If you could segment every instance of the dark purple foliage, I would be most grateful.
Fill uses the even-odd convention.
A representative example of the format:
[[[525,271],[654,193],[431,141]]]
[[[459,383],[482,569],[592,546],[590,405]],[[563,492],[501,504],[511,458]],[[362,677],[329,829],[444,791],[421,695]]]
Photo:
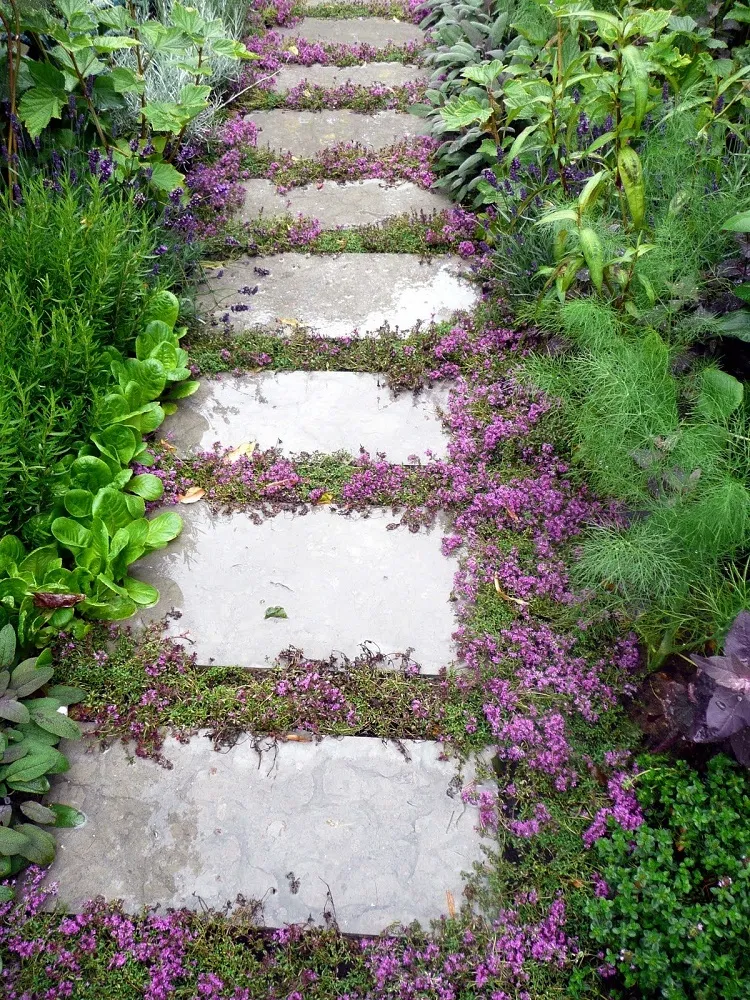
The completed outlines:
[[[750,668],[750,612],[742,611],[735,620],[725,642],[724,655],[706,657],[695,654],[691,657],[698,669],[698,677],[695,689],[697,708],[691,734],[693,741],[701,743],[728,740],[738,760],[746,766],[750,766]]]

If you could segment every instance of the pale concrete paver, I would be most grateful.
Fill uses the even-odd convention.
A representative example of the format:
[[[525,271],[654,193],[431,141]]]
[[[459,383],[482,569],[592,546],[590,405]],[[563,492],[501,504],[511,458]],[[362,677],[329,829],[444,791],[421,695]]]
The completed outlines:
[[[234,331],[281,326],[303,326],[326,337],[344,337],[357,331],[362,335],[375,335],[385,324],[406,332],[419,323],[448,320],[456,310],[469,310],[479,302],[479,287],[469,280],[469,268],[458,258],[443,255],[424,262],[412,255],[349,253],[328,256],[287,253],[265,258],[241,258],[219,267],[209,268],[198,298],[199,307],[218,321],[226,321]],[[258,292],[252,296],[237,290],[258,286]],[[258,270],[271,272],[259,277]]]
[[[428,75],[424,69],[411,65],[395,62],[377,62],[345,67],[317,64],[306,66],[294,64],[282,67],[274,77],[274,89],[281,92],[289,91],[305,81],[309,84],[329,88],[341,86],[349,82],[359,86],[371,87],[379,84],[388,87],[402,86],[407,83],[425,81]]]
[[[304,17],[301,22],[290,27],[275,29],[285,38],[301,37],[310,42],[324,42],[354,44],[363,43],[382,49],[389,41],[401,45],[411,42],[422,42],[426,33],[416,25],[380,17],[349,18],[345,19]]]
[[[274,182],[262,179],[244,181],[245,199],[240,217],[244,221],[253,221],[261,214],[267,218],[282,215],[302,216],[317,220],[326,228],[362,226],[381,223],[392,217],[407,214],[430,216],[453,207],[448,197],[437,192],[429,191],[409,182],[402,182],[390,187],[377,178],[340,184],[333,181],[293,188],[284,194],[278,194]]]
[[[424,673],[436,673],[456,658],[452,635],[456,624],[450,597],[456,563],[441,553],[442,526],[413,533],[403,528],[388,530],[388,525],[399,520],[391,512],[375,508],[367,515],[339,515],[326,506],[312,508],[305,516],[282,513],[256,525],[245,511],[214,515],[204,503],[179,509],[185,523],[181,536],[166,548],[133,564],[131,575],[159,587],[161,597],[156,607],[143,614],[144,619],[160,618],[174,606],[183,616],[169,623],[169,634],[189,639],[200,664],[263,666],[292,644],[311,658],[328,658],[334,650],[353,658],[364,644],[387,655],[402,653],[411,648]],[[268,607],[282,607],[289,617],[264,619]]]
[[[280,153],[288,152],[297,157],[310,158],[322,150],[343,142],[357,143],[369,150],[380,150],[409,138],[428,134],[429,129],[426,121],[404,112],[384,110],[371,115],[363,114],[353,110],[297,111],[281,109],[277,110],[252,112],[244,117],[258,125],[261,131],[258,137],[258,148],[269,148]]]
[[[384,451],[390,462],[407,463],[414,454],[424,459],[427,449],[442,457],[447,450],[447,438],[437,408],[447,406],[448,386],[437,386],[417,394],[404,392],[394,396],[382,377],[368,372],[265,372],[241,377],[224,376],[221,380],[202,380],[198,392],[181,402],[177,412],[166,420],[159,433],[173,441],[180,454],[211,449],[216,442],[231,447],[254,440],[261,449],[280,445],[286,453],[347,451],[355,457],[363,446],[372,456]]]
[[[311,918],[321,923],[330,890],[339,925],[344,932],[377,933],[393,922],[428,921],[445,912],[448,891],[460,906],[462,891],[461,873],[480,860],[480,838],[475,829],[477,811],[462,804],[455,764],[439,760],[440,744],[404,740],[405,756],[395,745],[368,738],[325,739],[320,743],[284,743],[260,757],[250,742],[241,742],[226,753],[216,753],[207,739],[195,737],[185,746],[169,738],[164,752],[174,765],[170,771],[138,758],[130,764],[121,745],[87,754],[79,743],[64,747],[72,763],[71,771],[56,778],[51,799],[80,808],[88,818],[83,828],[58,831],[59,850],[50,876],[60,884],[59,899],[74,910],[96,894],[122,899],[130,912],[158,902],[163,907],[221,907],[238,896],[264,900],[264,923],[274,927]],[[464,783],[474,776],[471,768],[465,769]]]

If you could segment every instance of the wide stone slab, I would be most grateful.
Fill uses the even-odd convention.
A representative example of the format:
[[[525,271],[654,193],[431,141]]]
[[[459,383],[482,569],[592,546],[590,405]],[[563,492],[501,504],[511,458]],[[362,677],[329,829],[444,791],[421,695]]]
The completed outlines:
[[[301,22],[290,27],[277,29],[283,38],[300,37],[312,42],[342,43],[351,45],[358,43],[368,44],[382,49],[389,41],[402,46],[410,42],[422,42],[426,33],[416,25],[380,17],[349,18],[345,19],[304,17]]]
[[[350,227],[381,223],[390,218],[406,214],[422,214],[430,216],[453,207],[450,199],[439,193],[427,190],[406,181],[390,187],[376,179],[340,184],[334,181],[326,181],[321,184],[292,188],[285,194],[278,194],[274,183],[264,179],[244,181],[245,199],[241,215],[242,221],[253,221],[261,214],[266,217],[291,214],[317,219],[325,228]]]
[[[138,758],[129,764],[125,749],[117,744],[105,753],[84,753],[80,743],[64,747],[72,763],[71,771],[57,778],[50,799],[77,807],[87,815],[84,827],[58,831],[59,849],[50,876],[60,884],[59,900],[75,911],[90,897],[122,898],[128,912],[146,905],[198,909],[204,906],[219,908],[238,896],[264,900],[263,922],[271,927],[313,919],[320,924],[332,901],[340,927],[345,932],[375,934],[394,922],[429,921],[449,909],[448,892],[459,907],[462,893],[462,871],[470,871],[481,852],[475,810],[462,803],[454,764],[439,760],[441,746],[404,740],[405,755],[395,745],[368,738],[325,739],[320,743],[284,743],[260,757],[249,741],[222,753],[214,752],[209,741],[196,736],[186,746],[168,739],[164,752],[173,765],[170,771]]]
[[[357,331],[362,335],[373,336],[386,325],[406,332],[418,324],[448,320],[455,311],[472,309],[479,299],[479,287],[470,280],[468,267],[458,257],[442,256],[426,261],[413,255],[349,253],[334,255],[308,255],[300,253],[287,253],[265,258],[241,258],[218,267],[207,268],[205,282],[201,285],[198,300],[199,308],[236,331],[272,327],[304,327],[328,337],[344,337]],[[239,290],[257,287],[257,293],[250,295]]]
[[[428,134],[429,128],[424,120],[404,112],[384,110],[370,115],[351,110],[297,111],[283,110],[257,111],[246,116],[246,120],[252,120],[261,130],[257,145],[279,152],[287,152],[302,158],[310,158],[325,149],[343,142],[357,143],[370,150],[381,150],[405,139]]]
[[[424,81],[426,77],[425,69],[397,62],[378,62],[345,67],[315,64],[311,66],[291,65],[282,67],[274,77],[274,89],[281,92],[292,90],[304,82],[326,88],[338,87],[350,82],[358,86],[371,87],[377,85],[393,87]]]
[[[162,430],[183,454],[211,448],[216,442],[232,447],[254,440],[261,449],[281,445],[286,453],[316,452],[333,453],[343,450],[357,456],[361,447],[374,455],[383,451],[391,462],[407,463],[414,454],[422,458],[428,449],[441,457],[446,453],[447,439],[437,408],[446,406],[448,389],[440,385],[417,394],[409,393],[394,395],[381,378],[371,373],[295,371],[203,380],[197,393],[181,402],[176,414],[167,418]]]
[[[456,654],[451,635],[456,625],[450,599],[456,561],[441,554],[441,527],[412,533],[405,529],[387,530],[396,519],[390,512],[375,508],[369,515],[341,515],[324,506],[314,508],[305,516],[282,513],[257,525],[245,511],[216,515],[203,505],[180,508],[186,525],[177,541],[133,565],[131,574],[158,587],[162,599],[144,617],[159,618],[175,607],[183,616],[169,624],[170,635],[183,637],[202,665],[266,666],[278,653],[292,645],[312,658],[328,658],[334,650],[354,658],[365,644],[387,655],[413,650],[413,658],[426,673],[435,673],[452,662]],[[268,607],[282,607],[288,618],[263,618]]]

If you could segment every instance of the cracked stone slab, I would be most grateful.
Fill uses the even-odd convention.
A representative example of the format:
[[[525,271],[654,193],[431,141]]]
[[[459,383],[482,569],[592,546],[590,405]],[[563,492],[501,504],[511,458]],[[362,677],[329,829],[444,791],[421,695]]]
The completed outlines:
[[[199,288],[198,307],[213,317],[214,325],[223,322],[236,331],[273,327],[304,327],[327,337],[343,337],[357,332],[364,336],[376,335],[385,325],[407,331],[419,323],[448,320],[456,311],[472,309],[479,302],[479,287],[469,279],[469,267],[457,257],[441,256],[426,261],[414,255],[349,253],[330,255],[287,253],[264,258],[241,258],[218,267],[206,268],[206,280]],[[259,291],[251,295],[240,290],[256,286]],[[259,277],[258,270],[271,272]]]
[[[138,757],[129,763],[126,749],[117,744],[104,753],[85,753],[82,744],[65,745],[72,769],[56,778],[50,798],[77,807],[87,816],[84,827],[56,831],[59,847],[50,877],[59,883],[59,900],[75,912],[91,897],[122,898],[128,912],[138,912],[144,905],[197,909],[204,905],[219,909],[238,895],[265,901],[262,922],[269,927],[312,919],[321,924],[332,899],[340,927],[344,932],[374,934],[395,922],[428,922],[447,910],[448,892],[460,906],[463,874],[482,858],[475,810],[461,803],[460,790],[475,774],[469,766],[459,778],[454,763],[439,760],[440,744],[404,740],[405,755],[394,745],[370,738],[327,738],[319,743],[282,743],[259,756],[249,740],[218,754],[202,735],[182,745],[168,738],[163,752],[173,765],[170,771]]]
[[[286,453],[346,451],[357,456],[361,447],[373,455],[383,451],[391,462],[406,464],[414,454],[424,459],[427,449],[442,457],[446,454],[448,438],[437,410],[446,407],[449,387],[441,384],[416,394],[403,392],[395,395],[376,374],[349,372],[272,372],[202,381],[198,392],[181,402],[177,412],[166,419],[161,432],[172,440],[181,454],[210,449],[216,442],[231,447],[254,440],[261,449],[281,445]]]
[[[204,504],[179,509],[185,524],[181,535],[165,549],[149,555],[132,566],[132,576],[157,586],[161,596],[157,606],[142,614],[141,620],[159,619],[174,607],[182,616],[169,622],[169,635],[184,638],[200,663],[263,668],[291,644],[311,658],[328,658],[334,650],[354,658],[365,645],[388,656],[413,650],[412,657],[426,673],[433,674],[456,659],[452,636],[456,623],[450,599],[456,562],[441,553],[442,529],[439,525],[413,533],[403,528],[387,530],[396,519],[388,510],[372,509],[368,515],[340,515],[326,506],[313,508],[305,515],[284,512],[255,525],[246,511],[216,515]],[[283,607],[288,618],[263,618],[268,607]]]
[[[311,42],[341,43],[350,45],[360,43],[369,44],[376,48],[384,48],[389,41],[399,45],[404,45],[410,42],[423,43],[426,33],[417,26],[410,23],[382,17],[342,18],[326,18],[304,17],[301,22],[291,27],[275,29],[284,38],[294,38],[299,37]]]
[[[371,87],[377,85],[391,87],[402,86],[408,83],[424,82],[427,78],[424,69],[418,67],[397,62],[378,62],[344,67],[316,64],[309,66],[293,64],[282,67],[274,77],[274,89],[280,92],[285,92],[293,89],[304,82],[326,88],[338,87],[350,82],[358,86]]]
[[[256,111],[245,116],[245,120],[251,120],[260,128],[257,145],[302,158],[310,158],[325,149],[343,142],[356,143],[370,150],[380,150],[409,138],[429,134],[429,127],[426,121],[404,112],[386,110],[370,115],[351,110],[298,111],[279,109],[267,111]]]
[[[406,214],[423,214],[429,217],[453,207],[449,198],[437,192],[429,191],[409,182],[402,182],[390,187],[376,178],[342,184],[326,180],[322,184],[291,188],[285,195],[278,194],[274,183],[263,178],[242,182],[245,198],[240,218],[244,221],[253,221],[261,214],[266,217],[291,214],[316,219],[326,228],[361,226],[381,223],[390,218]]]

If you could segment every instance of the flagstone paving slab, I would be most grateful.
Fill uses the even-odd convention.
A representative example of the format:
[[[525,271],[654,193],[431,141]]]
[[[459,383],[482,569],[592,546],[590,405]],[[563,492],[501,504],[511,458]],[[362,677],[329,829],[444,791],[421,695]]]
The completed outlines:
[[[357,143],[368,149],[377,151],[409,138],[428,134],[429,127],[425,120],[403,112],[385,110],[370,115],[351,110],[298,111],[278,109],[269,111],[256,111],[245,116],[245,120],[251,120],[259,127],[258,146],[304,158],[313,157],[322,150],[343,142]]]
[[[460,906],[462,890],[461,874],[481,858],[475,810],[463,804],[454,763],[439,760],[440,744],[404,740],[404,751],[375,739],[352,737],[315,743],[283,743],[260,756],[248,740],[217,754],[207,739],[195,737],[185,745],[167,739],[165,755],[174,764],[170,771],[138,758],[129,763],[123,746],[86,754],[80,744],[65,746],[72,770],[56,779],[51,798],[82,809],[88,819],[82,828],[59,831],[57,857],[50,876],[60,884],[59,900],[75,911],[91,896],[121,897],[128,912],[146,905],[198,909],[203,905],[220,908],[240,893],[247,899],[264,899],[264,924],[275,927],[312,918],[319,924],[332,899],[339,925],[344,932],[376,934],[393,922],[428,921],[445,912],[448,892]],[[466,768],[462,783],[473,778],[473,770]]]
[[[326,18],[304,17],[302,21],[290,27],[276,29],[283,38],[301,37],[310,42],[323,42],[351,44],[364,43],[382,49],[389,41],[402,46],[410,42],[423,42],[426,33],[417,26],[410,23],[381,17],[345,18]]]
[[[352,227],[380,223],[395,216],[417,213],[430,216],[453,207],[449,199],[442,194],[424,189],[415,184],[404,182],[389,187],[384,182],[374,179],[340,184],[334,181],[326,181],[321,184],[292,188],[285,194],[277,194],[275,183],[262,179],[244,181],[245,199],[241,216],[242,221],[252,221],[262,214],[266,217],[291,214],[317,219],[325,228]]]
[[[349,336],[356,330],[362,335],[375,335],[385,325],[407,331],[417,324],[448,320],[455,311],[472,309],[479,300],[479,287],[469,280],[469,268],[457,257],[439,256],[426,261],[412,255],[349,253],[328,256],[287,253],[264,258],[243,258],[207,270],[206,280],[198,296],[199,308],[236,331],[277,326],[303,326],[328,337]],[[257,287],[255,295],[239,290]]]
[[[289,91],[305,81],[309,84],[329,88],[338,87],[350,82],[358,86],[371,87],[378,84],[389,87],[403,86],[408,83],[424,81],[428,76],[423,68],[396,62],[377,62],[345,67],[315,64],[310,66],[304,66],[295,64],[282,67],[273,79],[275,90],[281,92]]]
[[[387,530],[397,519],[388,511],[374,508],[368,515],[340,515],[326,506],[311,509],[305,516],[284,512],[255,525],[246,511],[214,515],[204,503],[179,509],[185,522],[182,534],[164,550],[151,554],[132,566],[132,576],[157,586],[162,596],[156,607],[143,614],[144,621],[161,617],[174,607],[182,616],[169,624],[169,635],[183,638],[202,665],[265,666],[291,644],[312,658],[328,658],[334,650],[354,658],[364,644],[389,656],[413,649],[413,659],[432,675],[456,658],[451,636],[456,626],[450,598],[456,562],[441,553],[442,526],[413,533],[404,528]],[[288,618],[264,618],[267,608],[282,607]]]
[[[181,402],[177,412],[166,420],[159,433],[169,437],[181,454],[210,449],[216,442],[231,447],[253,440],[263,449],[280,444],[286,453],[347,451],[356,456],[362,446],[373,455],[384,451],[391,462],[408,463],[414,454],[424,459],[427,449],[442,457],[446,452],[448,439],[437,409],[446,406],[449,389],[443,384],[417,394],[404,392],[394,396],[382,377],[371,373],[293,371],[203,380],[197,393]]]

